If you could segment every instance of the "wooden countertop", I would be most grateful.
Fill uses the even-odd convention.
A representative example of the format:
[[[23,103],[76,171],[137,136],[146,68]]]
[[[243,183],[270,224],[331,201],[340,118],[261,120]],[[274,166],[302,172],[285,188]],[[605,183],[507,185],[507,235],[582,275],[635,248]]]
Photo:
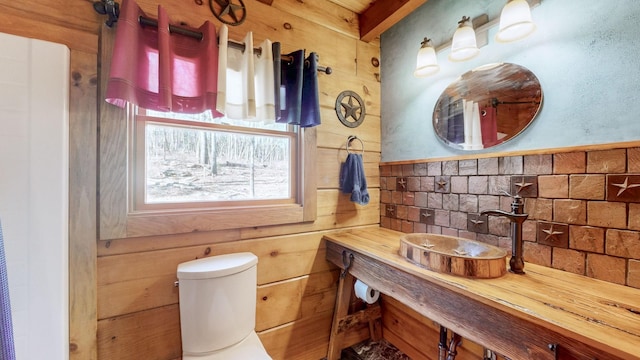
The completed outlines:
[[[566,342],[568,347],[580,348],[583,344],[596,350],[584,350],[585,359],[607,354],[614,358],[640,360],[640,289],[618,285],[538,265],[526,263],[524,275],[508,273],[502,277],[493,279],[471,279],[432,272],[410,263],[398,254],[400,232],[379,228],[368,228],[328,234],[324,237],[327,242],[327,258],[342,268],[341,252],[347,249],[356,255],[350,273],[387,295],[395,298],[422,314],[464,336],[491,348],[493,344],[485,341],[500,342],[503,337],[514,336],[513,342],[520,342],[527,339],[517,339],[519,333],[532,338],[540,337],[541,341],[557,338]],[[517,344],[498,344],[495,350],[509,356],[510,347],[520,346],[511,352],[513,359],[524,358],[555,359],[540,350],[548,344],[536,344],[534,351],[529,344],[525,348]],[[447,300],[443,305],[436,298],[440,295]],[[539,328],[550,333],[538,337]],[[481,329],[471,329],[472,325]],[[560,356],[556,358],[575,358]],[[505,329],[493,329],[501,326]]]

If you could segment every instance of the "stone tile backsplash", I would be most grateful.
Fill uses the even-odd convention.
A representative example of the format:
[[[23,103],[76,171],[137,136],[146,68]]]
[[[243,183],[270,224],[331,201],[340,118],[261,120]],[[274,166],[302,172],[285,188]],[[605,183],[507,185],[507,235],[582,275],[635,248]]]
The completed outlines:
[[[397,165],[381,165],[381,226],[404,232],[429,232],[458,236],[485,242],[511,250],[509,221],[501,217],[479,216],[482,210],[499,209],[510,211],[511,198],[505,193],[517,194],[525,199],[525,211],[530,216],[524,224],[524,256],[526,261],[640,289],[640,147],[628,148],[472,159],[439,161]]]

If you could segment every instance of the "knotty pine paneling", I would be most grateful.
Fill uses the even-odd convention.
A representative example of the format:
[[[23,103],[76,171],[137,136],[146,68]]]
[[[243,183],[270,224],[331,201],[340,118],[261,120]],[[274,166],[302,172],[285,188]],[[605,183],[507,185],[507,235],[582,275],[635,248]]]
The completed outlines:
[[[380,153],[381,149],[380,136],[380,117],[376,115],[372,115],[367,112],[365,117],[361,126],[346,130],[344,125],[337,120],[336,114],[334,108],[327,111],[322,110],[323,122],[322,126],[318,129],[317,136],[317,142],[323,144],[323,148],[339,149],[340,153],[337,154],[337,158],[343,160],[346,155],[345,150],[347,141],[349,135],[354,135],[363,141],[365,151]],[[361,148],[359,142],[352,143],[354,149],[358,150]],[[345,131],[349,132],[345,137]]]
[[[331,1],[325,0],[306,1],[294,0],[278,0],[273,2],[272,6],[276,9],[282,12],[294,15],[304,14],[305,18],[311,21],[322,25],[336,32],[350,37],[354,39],[359,39],[358,18],[358,14],[353,11],[338,5]]]
[[[318,190],[318,217],[315,222],[309,223],[268,227],[246,228],[241,229],[242,234],[242,238],[250,238],[307,232],[330,231],[329,229],[339,230],[352,227],[375,225],[379,224],[380,212],[379,200],[380,201],[379,189],[371,188],[369,191],[371,198],[370,203],[365,206],[357,205],[349,201],[350,195],[341,193],[338,189]]]
[[[355,73],[341,73],[339,68],[334,67],[329,61],[325,64],[332,67],[336,71],[330,75],[319,74],[319,85],[321,110],[323,123],[326,121],[336,122],[345,128],[345,130],[357,131],[363,129],[357,128],[348,128],[340,123],[335,113],[335,104],[337,96],[342,92],[346,90],[350,90],[356,92],[362,99],[365,103],[366,113],[364,124],[370,116],[380,116],[380,84],[375,78],[375,74],[380,71],[371,65],[362,65],[367,71],[359,71],[357,77]],[[321,57],[320,65],[325,65]],[[369,62],[369,59],[365,59],[360,62]],[[325,112],[325,108],[332,111]],[[354,63],[358,60],[354,58]]]
[[[143,349],[156,342],[180,343],[179,333],[171,330],[175,323],[171,320],[178,311],[178,289],[172,285],[176,278],[175,272],[178,263],[203,256],[208,252],[213,255],[233,252],[250,251],[258,255],[258,275],[257,330],[278,329],[285,324],[291,324],[285,329],[273,330],[277,333],[302,328],[315,335],[314,342],[306,345],[294,341],[295,347],[289,350],[281,337],[265,337],[274,344],[265,341],[265,346],[280,348],[286,353],[301,352],[300,358],[317,354],[325,347],[328,340],[328,329],[325,335],[322,328],[313,328],[323,323],[308,320],[332,314],[335,298],[337,270],[325,260],[324,244],[321,233],[306,233],[279,237],[194,246],[189,247],[104,256],[98,258],[99,290],[99,351],[116,351],[120,357],[119,346],[129,349],[139,343]],[[148,331],[135,331],[152,316],[161,316],[168,319]],[[171,359],[174,354],[171,348],[164,347],[154,348],[151,353],[160,358]],[[116,341],[124,337],[128,339]]]
[[[62,41],[49,40],[60,43],[78,44],[87,44],[80,34],[97,34],[102,18],[93,10],[92,3],[88,1],[70,6],[68,1],[62,0],[52,0],[42,1],[28,0],[20,1],[0,0],[0,14],[6,17],[7,22],[3,21],[0,27],[7,26],[16,31],[31,31],[35,38],[46,40],[50,37],[55,37],[68,31],[77,34]],[[94,49],[97,49],[97,41],[92,42]],[[1,31],[11,33],[15,32],[2,30]],[[73,48],[80,49],[74,46],[69,47]]]
[[[335,285],[339,272],[334,269],[259,286],[257,290],[257,301],[256,330],[261,331],[306,317],[333,310],[336,291]]]
[[[336,151],[332,149],[319,148],[317,154],[317,163],[319,180],[318,181],[318,189],[325,189],[338,188],[341,165],[345,160],[348,154],[346,148],[340,151]],[[363,168],[368,187],[375,188],[379,188],[380,184],[379,168],[380,152],[363,152]],[[349,148],[349,151],[353,153],[362,153],[360,144],[356,139]]]
[[[127,148],[127,133],[126,109],[108,105],[103,101],[99,101],[99,124],[100,128],[99,137],[99,152],[100,176],[98,180],[99,184],[99,238],[118,238],[126,236],[127,217],[127,194],[119,189],[126,189],[127,178],[121,174],[126,174],[127,152],[122,150]],[[115,32],[103,24],[101,28],[100,45],[101,51],[99,55],[101,68],[99,97],[102,98],[106,92],[107,73],[110,69],[112,48],[115,41]],[[110,134],[111,138],[106,138],[106,134]]]
[[[228,230],[224,230],[205,232],[194,232],[182,234],[174,234],[162,236],[151,236],[131,238],[117,239],[103,241],[99,241],[97,249],[98,256],[102,256],[122,254],[185,247],[218,243],[239,240],[240,238],[240,233],[239,229],[232,229]]]
[[[258,256],[258,284],[264,284],[309,274],[315,272],[327,270],[333,267],[324,258],[324,249],[323,232],[280,236],[261,239],[255,239],[189,247],[106,256],[98,257],[98,283],[99,287],[123,282],[168,275],[175,276],[178,264],[187,261],[212,255],[218,255],[236,252],[250,251]]]
[[[85,217],[92,203],[114,201],[124,207],[123,195],[102,186],[99,200],[90,190],[70,205],[70,227],[87,225],[76,229],[83,235],[70,242],[70,255],[88,276],[78,277],[71,285],[72,316],[70,332],[73,342],[70,353],[71,359],[131,359],[150,358],[168,360],[180,358],[180,335],[177,296],[177,289],[172,286],[178,262],[204,256],[208,249],[213,254],[250,250],[258,253],[260,291],[272,293],[258,307],[259,320],[266,329],[259,334],[274,359],[317,359],[326,355],[333,307],[335,270],[324,260],[324,246],[320,239],[324,232],[379,224],[380,215],[377,166],[380,148],[380,87],[376,67],[371,64],[371,57],[379,57],[378,44],[358,41],[356,15],[326,0],[303,3],[291,0],[276,0],[271,7],[256,0],[245,0],[249,15],[243,25],[230,28],[230,38],[238,40],[251,30],[256,43],[266,38],[282,42],[284,52],[301,48],[319,53],[320,65],[332,67],[333,75],[318,74],[323,124],[318,127],[318,147],[326,160],[318,164],[337,177],[340,159],[346,156],[342,147],[348,135],[357,135],[365,141],[365,161],[372,202],[366,206],[354,205],[337,187],[337,180],[318,175],[318,217],[312,222],[281,226],[266,226],[129,239],[111,235],[115,240],[94,242],[97,230],[91,228]],[[26,0],[18,3],[0,0],[0,31],[65,44],[73,50],[97,55],[97,59],[83,56],[78,66],[84,69],[95,66],[103,72],[108,70],[109,59],[100,57],[98,39],[101,30],[114,32],[104,26],[105,17],[96,14],[90,1],[71,5],[59,0],[44,2]],[[94,136],[81,129],[70,134],[72,156],[70,172],[84,174],[77,185],[89,190],[97,181],[87,169],[114,160],[111,156],[99,155],[97,160],[86,163],[90,152],[99,132],[93,127]],[[359,128],[347,128],[338,122],[334,109],[336,96],[343,90],[355,90],[366,102],[367,116]],[[98,104],[99,127],[124,128],[117,111],[108,112],[99,96],[86,91],[83,84],[69,109],[77,118],[94,116],[86,110]],[[161,1],[173,22],[198,26],[208,19],[219,25],[207,7],[177,0]],[[288,282],[295,283],[296,296],[284,303],[296,310],[295,316],[284,319],[265,318],[263,314],[282,306],[283,289]],[[97,223],[117,228],[118,219],[107,213],[97,213]],[[157,12],[158,0],[136,0],[152,18]],[[116,154],[104,146],[125,146],[103,139],[97,141],[103,154]],[[116,182],[124,180],[101,172],[100,182]],[[353,333],[354,342],[367,336],[366,330]],[[81,82],[92,76],[83,69]]]
[[[181,347],[179,313],[178,304],[174,304],[149,310],[98,321],[97,343],[98,347],[98,359],[136,360],[145,359],[172,359],[181,356]]]
[[[95,98],[97,93],[97,54],[71,50],[70,56],[69,133],[69,217],[71,221],[69,227],[69,348],[71,359],[95,359],[97,350],[95,340],[97,324],[96,305],[97,301],[96,282],[97,277],[96,262],[96,247],[97,215],[95,210],[97,206],[96,192],[97,152],[97,115]]]
[[[52,20],[45,15],[35,18],[21,18],[14,15],[12,10],[7,10],[5,6],[0,4],[0,32],[6,33],[63,44],[71,49],[93,54],[98,53],[98,46],[97,35],[92,32],[90,33],[60,25],[55,21],[52,23],[46,22]],[[22,4],[25,2],[13,2],[13,4]],[[26,5],[19,5],[22,7]]]

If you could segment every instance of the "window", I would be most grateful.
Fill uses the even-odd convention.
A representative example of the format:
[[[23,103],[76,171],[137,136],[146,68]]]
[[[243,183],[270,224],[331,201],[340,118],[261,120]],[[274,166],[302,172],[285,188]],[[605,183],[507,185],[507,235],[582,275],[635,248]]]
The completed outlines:
[[[239,121],[212,117],[210,112],[195,115],[157,112],[138,108],[134,112],[133,129],[133,157],[131,162],[132,194],[132,203],[134,211],[147,211],[173,209],[208,209],[251,206],[298,204],[298,187],[300,183],[298,145],[301,141],[301,129],[286,124]]]
[[[250,123],[237,124],[210,119],[208,115],[181,115],[170,118],[167,113],[155,113],[132,107],[122,108],[106,104],[99,109],[99,205],[100,209],[99,238],[102,240],[208,231],[291,224],[314,221],[317,213],[316,128],[295,129],[287,128],[256,128]],[[210,172],[226,170],[244,171],[243,176],[251,180],[243,185],[226,184],[232,186],[214,196],[194,192],[166,198],[166,191],[156,191],[158,186],[169,186],[167,179],[172,176],[170,168],[157,168],[149,173],[149,190],[147,190],[146,143],[152,160],[165,159],[171,146],[185,148],[192,159],[175,178],[180,180],[170,186],[175,195],[181,187],[192,188],[205,187],[207,181],[220,187],[223,183]],[[102,35],[101,63],[104,69],[110,69],[113,41],[113,31]],[[267,159],[272,167],[268,170],[279,171],[278,182],[267,182],[261,178]],[[227,158],[221,147],[223,143],[234,151],[234,156]],[[109,73],[105,71],[100,74],[104,84],[108,81]],[[290,159],[276,158],[277,154],[270,151],[288,155]],[[239,140],[229,141],[229,136],[237,136]],[[214,160],[219,163],[214,167],[210,163]],[[148,140],[145,134],[148,130],[151,134]],[[233,146],[243,143],[242,149]],[[192,137],[191,141],[177,142]],[[250,153],[259,156],[243,156]],[[106,98],[102,92],[99,98]],[[214,154],[218,156],[205,159]]]

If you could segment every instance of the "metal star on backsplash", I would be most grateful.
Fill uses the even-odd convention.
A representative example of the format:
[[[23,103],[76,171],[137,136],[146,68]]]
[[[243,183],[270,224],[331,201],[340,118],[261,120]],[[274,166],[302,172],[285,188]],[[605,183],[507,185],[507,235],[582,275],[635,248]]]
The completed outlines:
[[[406,187],[406,180],[404,178],[400,178],[399,180],[398,178],[397,185],[403,189],[407,188]]]
[[[629,184],[629,177],[626,177],[624,182],[618,184],[614,183],[610,184],[617,187],[621,189],[617,192],[617,196],[619,196],[625,192],[626,190],[637,187],[640,187],[640,184]]]
[[[519,193],[524,189],[528,187],[533,185],[533,183],[527,182],[526,183],[523,177],[521,181],[522,182],[517,182],[513,184],[519,189],[517,189],[517,193]]]
[[[549,229],[543,229],[541,230],[548,235],[545,237],[545,241],[550,241],[548,240],[556,239],[558,235],[561,235],[565,233],[561,231],[554,231],[553,229],[553,225],[551,225]]]

